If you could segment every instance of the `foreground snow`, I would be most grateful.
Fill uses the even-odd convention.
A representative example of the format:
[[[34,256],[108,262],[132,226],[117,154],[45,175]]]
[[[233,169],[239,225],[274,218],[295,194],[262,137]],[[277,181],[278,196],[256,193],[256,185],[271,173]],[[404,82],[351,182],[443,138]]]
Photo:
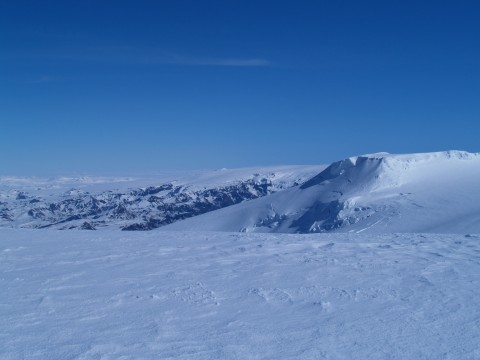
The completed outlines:
[[[360,359],[480,359],[480,236],[419,234],[383,235],[321,234],[305,235],[159,232],[127,233],[101,231],[93,232],[0,229],[0,359]]]

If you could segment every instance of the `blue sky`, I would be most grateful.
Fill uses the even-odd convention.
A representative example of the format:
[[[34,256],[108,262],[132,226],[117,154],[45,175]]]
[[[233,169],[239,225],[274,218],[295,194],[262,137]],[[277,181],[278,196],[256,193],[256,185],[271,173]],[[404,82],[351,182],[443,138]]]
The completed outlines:
[[[480,6],[478,2],[444,1],[287,1],[248,0],[196,1],[16,1],[0,2],[0,174],[40,175],[50,173],[125,173],[171,169],[189,169],[288,164],[320,164],[355,155],[381,151],[396,153],[461,149],[479,152],[480,116]]]

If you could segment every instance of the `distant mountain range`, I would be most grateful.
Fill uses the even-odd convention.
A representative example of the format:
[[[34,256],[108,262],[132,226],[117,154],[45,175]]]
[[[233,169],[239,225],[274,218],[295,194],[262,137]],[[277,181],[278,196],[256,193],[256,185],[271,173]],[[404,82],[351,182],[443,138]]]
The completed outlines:
[[[151,230],[161,227],[165,230],[300,233],[337,232],[371,232],[382,233],[405,232],[480,233],[480,155],[461,151],[448,151],[422,154],[396,155],[381,153],[348,158],[325,166],[290,166],[271,168],[256,168],[176,173],[140,178],[67,177],[46,179],[9,177],[0,177],[0,227],[42,228],[95,230],[105,228],[128,230]]]
[[[325,166],[287,166],[271,168],[223,169],[215,171],[203,171],[187,173],[172,173],[140,178],[64,177],[46,179],[18,177],[0,177],[0,227],[75,229],[93,230],[104,228],[115,228],[125,230],[149,230],[187,218],[271,194],[303,183],[321,170]]]

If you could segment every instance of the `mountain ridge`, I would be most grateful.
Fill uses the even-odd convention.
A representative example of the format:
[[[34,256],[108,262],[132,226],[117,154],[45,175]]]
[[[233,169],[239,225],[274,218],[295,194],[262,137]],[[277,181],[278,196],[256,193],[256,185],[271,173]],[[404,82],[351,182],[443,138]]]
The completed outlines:
[[[150,178],[118,177],[64,177],[44,179],[38,178],[0,177],[0,227],[15,227],[94,230],[105,228],[128,230],[150,230],[163,227],[167,230],[195,230],[295,233],[340,232],[480,232],[480,153],[452,150],[441,152],[406,154],[378,153],[349,157],[325,166],[290,166],[265,168],[221,169],[214,171],[200,171],[175,177],[172,173]]]
[[[205,215],[169,226],[165,229],[176,230],[203,230],[304,233],[337,231],[342,232],[460,232],[469,231],[480,232],[480,154],[461,151],[440,152],[396,155],[383,153],[351,157],[333,163],[302,185],[248,203],[217,211],[212,216]],[[450,222],[450,226],[443,225]]]
[[[89,176],[48,178],[0,177],[0,226],[7,227],[44,228],[92,230],[110,227],[126,230],[150,230],[186,218],[241,202],[257,198],[302,183],[324,166],[284,166],[278,167],[231,169],[223,169],[212,171],[197,171],[189,173],[169,173],[148,178],[120,177],[93,177]]]

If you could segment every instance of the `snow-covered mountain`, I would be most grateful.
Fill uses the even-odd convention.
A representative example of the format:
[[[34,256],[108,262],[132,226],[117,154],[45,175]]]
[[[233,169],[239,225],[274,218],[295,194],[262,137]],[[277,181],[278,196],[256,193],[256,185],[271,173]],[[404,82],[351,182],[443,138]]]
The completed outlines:
[[[0,177],[0,227],[48,228],[67,229],[97,229],[105,227],[120,228],[124,230],[148,230],[183,219],[270,194],[303,183],[325,167],[323,166],[286,166],[278,167],[235,169],[223,169],[215,171],[203,171],[184,173],[164,173],[140,178],[118,177],[62,177],[46,179],[36,178]]]
[[[334,163],[302,185],[246,203],[240,204],[167,226],[165,230],[204,230],[294,233],[335,232],[422,232],[453,233],[480,232],[480,154],[456,151],[420,154],[394,155],[382,153],[348,158]]]
[[[420,154],[394,155],[383,153],[348,158],[327,166],[306,166],[266,168],[256,168],[178,173],[171,173],[139,178],[66,177],[49,179],[0,177],[0,227],[76,229],[98,229],[106,227],[127,230],[149,230],[167,225],[165,230],[203,230],[273,232],[291,233],[334,232],[480,232],[480,154],[456,151]]]

